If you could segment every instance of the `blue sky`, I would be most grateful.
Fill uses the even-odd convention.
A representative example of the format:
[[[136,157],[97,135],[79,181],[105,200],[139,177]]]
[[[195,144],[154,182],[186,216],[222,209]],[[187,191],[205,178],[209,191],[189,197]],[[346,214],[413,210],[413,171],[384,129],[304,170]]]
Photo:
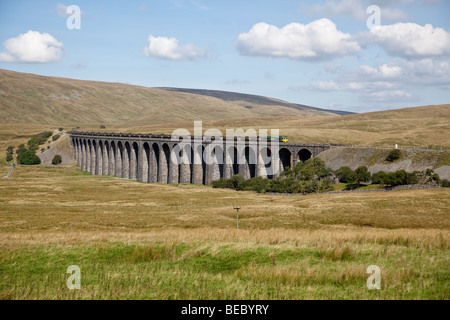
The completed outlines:
[[[22,72],[87,80],[118,82],[154,87],[176,87],[213,89],[262,95],[317,107],[362,112],[421,105],[450,103],[450,23],[448,18],[450,0],[378,0],[264,1],[161,0],[151,1],[76,1],[72,2],[3,0],[0,4],[0,68]],[[68,29],[66,22],[69,17],[66,7],[77,4],[81,11],[81,29]],[[366,12],[369,5],[377,5],[380,10],[380,25],[369,29],[366,21],[371,15]]]

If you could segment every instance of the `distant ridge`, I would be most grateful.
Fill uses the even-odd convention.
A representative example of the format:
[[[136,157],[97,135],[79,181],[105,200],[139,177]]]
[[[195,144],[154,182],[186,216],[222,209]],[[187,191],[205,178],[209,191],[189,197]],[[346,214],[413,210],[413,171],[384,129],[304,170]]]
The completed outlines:
[[[308,117],[312,116],[327,117],[350,113],[331,110],[325,110],[265,97],[254,95],[213,90],[166,88],[153,88],[119,83],[71,79],[58,77],[43,76],[0,69],[0,123],[6,123],[47,124],[45,125],[62,124],[77,125],[81,124],[139,126],[199,120],[221,120],[243,118],[247,119],[251,118],[280,116],[287,117]]]
[[[165,87],[157,87],[157,89],[161,89],[171,91],[188,93],[208,96],[218,98],[225,101],[247,101],[263,105],[274,106],[279,106],[281,105],[290,108],[301,110],[309,109],[313,110],[324,111],[332,113],[339,115],[348,115],[356,113],[345,111],[335,110],[318,108],[305,105],[301,104],[290,103],[282,100],[256,95],[240,93],[225,91],[218,90],[196,89],[183,88]]]

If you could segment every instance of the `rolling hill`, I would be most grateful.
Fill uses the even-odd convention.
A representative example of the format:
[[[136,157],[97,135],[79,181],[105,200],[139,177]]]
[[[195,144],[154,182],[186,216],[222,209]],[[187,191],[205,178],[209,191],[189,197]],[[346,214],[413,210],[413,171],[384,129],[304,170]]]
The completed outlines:
[[[16,123],[57,125],[68,124],[102,124],[141,125],[180,121],[207,120],[277,116],[330,116],[346,113],[320,109],[259,96],[240,94],[229,92],[168,88],[153,88],[117,83],[78,80],[22,73],[5,70],[0,70],[0,123]]]
[[[393,147],[396,143],[401,147],[413,146],[422,147],[439,147],[450,148],[450,104],[442,105],[428,106],[390,110],[340,116],[336,115],[331,117],[299,116],[264,117],[209,120],[203,122],[203,129],[214,128],[220,129],[224,135],[227,128],[258,129],[279,129],[281,135],[287,135],[290,142],[337,143],[362,146],[378,146]],[[193,132],[193,122],[171,122],[153,125],[107,128],[106,131],[142,133],[150,132],[155,133],[169,133],[178,128],[185,128]],[[98,127],[83,127],[82,129],[94,129],[98,131]]]

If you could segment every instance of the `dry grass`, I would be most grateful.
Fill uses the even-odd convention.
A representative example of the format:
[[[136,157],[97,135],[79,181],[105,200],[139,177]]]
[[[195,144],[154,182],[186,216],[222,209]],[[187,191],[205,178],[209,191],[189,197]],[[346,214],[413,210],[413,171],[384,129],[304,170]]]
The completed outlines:
[[[286,117],[272,117],[248,119],[228,119],[212,121],[203,121],[204,130],[211,128],[221,129],[224,135],[226,129],[241,128],[245,130],[250,128],[257,129],[279,129],[281,135],[287,135],[290,142],[341,143],[352,145],[375,146],[393,146],[397,144],[401,146],[435,146],[450,147],[450,137],[448,133],[450,129],[450,105],[431,106],[374,112],[343,116],[319,117],[292,116]],[[177,128],[186,128],[193,134],[193,122],[180,122],[136,127],[116,127],[113,131],[170,133]]]
[[[20,73],[6,70],[0,70],[0,118],[2,123],[26,123],[62,125],[69,125],[83,123],[93,124],[97,127],[101,124],[109,125],[130,123],[134,125],[153,124],[177,121],[186,121],[243,117],[248,118],[264,116],[288,116],[321,115],[328,116],[332,113],[307,108],[300,109],[284,106],[285,102],[279,101],[278,105],[275,99],[265,99],[273,105],[262,102],[248,101],[231,101],[189,93],[169,91],[158,89],[124,84],[92,81],[85,81]],[[251,109],[247,107],[250,103]]]
[[[39,168],[18,166],[10,179],[0,180],[0,298],[9,299],[337,299],[449,299],[448,253],[450,241],[449,190],[409,190],[396,192],[288,197],[213,189],[203,186],[145,184],[106,177],[87,176],[74,168]],[[66,268],[74,263],[82,269],[82,290],[70,292],[65,285],[67,279]],[[366,268],[373,264],[380,266],[382,273],[382,289],[374,292],[366,288]],[[233,204],[241,204],[240,229],[236,231]]]

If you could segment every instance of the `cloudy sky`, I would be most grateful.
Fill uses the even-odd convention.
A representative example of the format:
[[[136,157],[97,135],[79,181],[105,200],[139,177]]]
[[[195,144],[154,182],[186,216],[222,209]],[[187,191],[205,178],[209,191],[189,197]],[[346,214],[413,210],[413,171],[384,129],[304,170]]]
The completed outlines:
[[[450,0],[341,0],[307,1],[281,0],[274,1],[238,0],[81,1],[76,0],[72,2],[1,0],[0,5],[0,68],[22,72],[89,80],[111,81],[155,87],[173,87],[213,89],[263,95],[317,107],[360,112],[433,104],[450,103]],[[76,15],[67,13],[67,8],[74,4],[81,9],[78,29]]]

